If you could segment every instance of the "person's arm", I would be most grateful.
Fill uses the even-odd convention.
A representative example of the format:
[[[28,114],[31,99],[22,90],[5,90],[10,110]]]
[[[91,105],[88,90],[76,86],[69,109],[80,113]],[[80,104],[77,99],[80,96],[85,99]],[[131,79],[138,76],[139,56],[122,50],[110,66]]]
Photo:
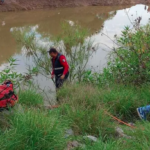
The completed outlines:
[[[52,75],[54,75],[54,69],[52,68],[51,76]]]
[[[63,55],[61,55],[59,59],[59,60],[61,64],[64,68],[63,76],[64,74],[64,76],[68,73],[69,69],[69,65],[68,64],[65,56]]]
[[[51,75],[53,79],[54,76],[54,70],[52,70]]]

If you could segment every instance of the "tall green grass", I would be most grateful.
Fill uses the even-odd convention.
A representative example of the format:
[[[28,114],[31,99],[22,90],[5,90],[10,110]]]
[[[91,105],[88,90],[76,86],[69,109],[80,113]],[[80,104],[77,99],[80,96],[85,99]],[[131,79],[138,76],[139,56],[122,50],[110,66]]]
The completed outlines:
[[[124,120],[132,120],[137,118],[138,117],[137,115],[136,108],[147,105],[150,103],[150,97],[149,99],[150,93],[149,86],[145,85],[141,86],[143,87],[139,87],[120,85],[120,84],[118,85],[114,85],[106,89],[101,88],[100,90],[102,90],[101,92],[100,101],[105,104],[105,105],[111,113],[119,117]]]
[[[139,107],[147,105],[150,103],[150,89],[148,85],[144,85],[141,87],[127,86],[119,84],[120,85],[112,85],[109,87],[104,87],[104,86],[99,88],[88,84],[80,84],[78,85],[73,85],[67,86],[60,90],[59,92],[59,96],[63,103],[68,104],[69,106],[68,110],[69,109],[82,111],[82,110],[87,111],[87,113],[94,111],[95,113],[99,111],[100,110],[106,110],[121,119],[128,121],[138,118],[136,110],[137,107]]]
[[[96,143],[94,143],[87,141],[85,143],[86,146],[84,148],[80,148],[80,150],[120,150],[119,143],[116,139],[116,141],[112,140],[112,139],[105,142],[103,142],[103,141],[100,137]]]
[[[74,130],[77,135],[81,134],[84,135],[88,134],[97,136],[97,137],[101,136],[105,139],[108,136],[113,136],[114,134],[114,126],[113,122],[109,123],[112,121],[110,117],[104,113],[103,109],[103,104],[99,103],[98,99],[100,94],[98,90],[98,89],[88,85],[74,85],[72,86],[67,86],[60,90],[58,94],[59,95],[59,99],[63,101],[62,102],[61,112],[65,119],[71,120],[70,121],[70,125]]]
[[[66,140],[64,137],[64,130],[66,129],[67,125],[63,122],[61,121],[61,117],[59,117],[57,113],[54,114],[41,111],[42,110],[35,109],[31,108],[33,109],[26,109],[24,113],[20,113],[16,112],[12,118],[11,117],[10,122],[11,128],[6,130],[0,136],[0,146],[2,150],[61,150],[65,148],[66,144]]]
[[[131,86],[117,85],[113,85],[109,87],[105,87],[101,88],[95,87],[89,84],[74,84],[65,86],[58,91],[58,96],[61,102],[60,108],[53,110],[48,111],[38,108],[39,102],[34,102],[39,98],[41,101],[40,95],[33,91],[25,91],[20,93],[21,98],[20,102],[22,105],[24,111],[20,111],[16,109],[9,113],[5,119],[5,116],[1,114],[0,119],[0,146],[2,150],[63,150],[67,147],[67,142],[75,139],[86,146],[76,148],[82,150],[121,150],[119,149],[128,150],[130,149],[135,150],[149,150],[150,144],[149,145],[150,135],[149,129],[150,125],[148,122],[135,122],[136,129],[132,129],[126,126],[122,125],[115,121],[106,114],[105,111],[106,110],[117,117],[126,121],[137,119],[136,108],[137,107],[147,104],[149,101],[150,89],[148,85],[136,88]],[[115,131],[115,127],[120,126],[127,135],[132,137],[130,139],[122,138],[118,138]],[[76,135],[65,139],[65,130],[72,128],[75,134]],[[88,135],[92,135],[97,137],[98,141],[94,143],[82,137]]]
[[[32,89],[27,89],[29,90],[21,91],[19,94],[19,103],[25,105],[29,106],[27,107],[34,106],[39,106],[43,104],[44,102],[44,100],[42,96],[36,91]]]

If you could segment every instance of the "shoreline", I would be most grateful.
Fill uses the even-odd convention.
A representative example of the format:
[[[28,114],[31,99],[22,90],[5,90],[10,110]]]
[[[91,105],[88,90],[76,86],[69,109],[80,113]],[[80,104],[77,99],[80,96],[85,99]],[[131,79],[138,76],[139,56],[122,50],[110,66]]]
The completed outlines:
[[[33,10],[38,9],[42,9],[59,8],[76,7],[93,6],[114,6],[123,5],[121,6],[128,5],[145,4],[150,4],[150,0],[121,0],[123,1],[115,0],[76,0],[72,1],[68,0],[33,0],[25,0],[27,1],[21,0],[8,0],[10,1],[5,0],[4,4],[0,5],[0,12],[4,12],[19,11]]]

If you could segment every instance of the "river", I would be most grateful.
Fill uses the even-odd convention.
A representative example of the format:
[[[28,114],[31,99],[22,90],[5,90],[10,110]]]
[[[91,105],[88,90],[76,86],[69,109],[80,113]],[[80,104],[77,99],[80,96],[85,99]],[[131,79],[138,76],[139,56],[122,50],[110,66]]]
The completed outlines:
[[[149,22],[150,15],[149,11],[149,7],[144,5],[136,5],[134,6],[96,6],[72,8],[59,8],[55,9],[37,10],[30,11],[12,12],[0,12],[0,67],[1,69],[5,67],[5,64],[10,57],[12,56],[17,59],[19,65],[15,68],[19,72],[26,72],[26,62],[31,63],[24,55],[18,47],[11,33],[11,29],[15,27],[33,26],[38,26],[38,32],[47,34],[52,35],[58,35],[61,31],[61,23],[64,21],[68,21],[73,22],[89,29],[90,29],[90,36],[94,41],[96,43],[104,43],[100,44],[99,48],[90,60],[87,67],[93,66],[95,67],[99,66],[97,70],[101,70],[106,65],[108,53],[111,51],[103,44],[109,45],[108,46],[112,47],[114,46],[111,40],[107,37],[101,35],[102,32],[106,34],[113,39],[116,34],[119,36],[126,25],[131,26],[131,22],[133,22],[137,17],[141,16],[142,18],[141,24],[145,24]],[[47,82],[44,78],[40,82],[42,87],[50,86],[51,89],[55,89],[51,81]]]

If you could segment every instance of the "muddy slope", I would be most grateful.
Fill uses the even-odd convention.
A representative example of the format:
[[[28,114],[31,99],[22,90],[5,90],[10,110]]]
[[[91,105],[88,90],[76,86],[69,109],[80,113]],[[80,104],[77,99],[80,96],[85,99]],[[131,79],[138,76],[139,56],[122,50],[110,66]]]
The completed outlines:
[[[35,9],[48,8],[65,7],[70,7],[83,6],[87,6],[91,5],[95,6],[102,5],[124,5],[137,4],[141,3],[146,4],[150,4],[150,0],[5,0],[4,4],[2,5],[0,5],[0,11],[8,11],[25,10],[30,10]]]

